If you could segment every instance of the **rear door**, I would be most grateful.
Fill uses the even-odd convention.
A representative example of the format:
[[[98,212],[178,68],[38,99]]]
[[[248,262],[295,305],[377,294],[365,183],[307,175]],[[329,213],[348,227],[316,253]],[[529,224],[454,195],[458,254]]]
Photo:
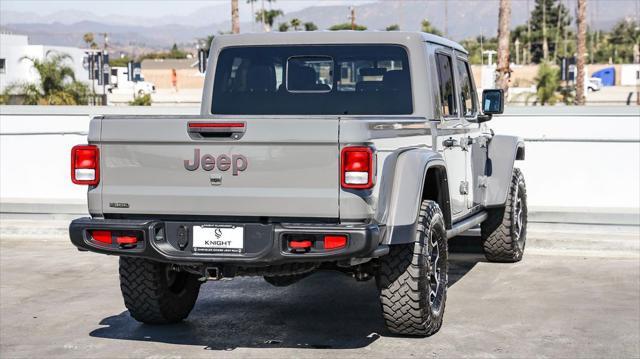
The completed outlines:
[[[338,119],[329,117],[297,118],[254,116],[223,116],[213,119],[183,116],[139,117],[107,117],[103,119],[100,142],[102,203],[104,213],[234,216],[308,217],[338,218],[339,163],[338,142]]]
[[[468,184],[466,178],[466,171],[468,158],[467,145],[467,139],[465,123],[460,117],[460,111],[458,107],[457,90],[455,82],[455,64],[451,49],[442,47],[435,52],[438,80],[440,111],[444,119],[438,130],[438,138],[447,166],[447,173],[452,214],[454,218],[462,216],[467,212],[467,204]]]

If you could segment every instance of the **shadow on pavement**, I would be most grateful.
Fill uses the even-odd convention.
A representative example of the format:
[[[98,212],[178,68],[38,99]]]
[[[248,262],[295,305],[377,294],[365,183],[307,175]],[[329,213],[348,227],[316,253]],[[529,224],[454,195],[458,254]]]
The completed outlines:
[[[103,319],[100,323],[103,327],[94,330],[89,334],[94,337],[202,346],[206,350],[232,350],[239,347],[254,348],[275,348],[352,349],[366,347],[382,335],[389,336],[385,329],[379,306],[375,281],[357,282],[345,275],[337,272],[319,272],[289,287],[281,288],[272,287],[260,277],[238,278],[233,280],[208,283],[202,286],[196,307],[184,323],[162,326],[151,326],[138,323],[130,317],[128,311]],[[484,258],[477,254],[459,253],[452,241],[452,252],[450,259],[449,281],[451,287]]]

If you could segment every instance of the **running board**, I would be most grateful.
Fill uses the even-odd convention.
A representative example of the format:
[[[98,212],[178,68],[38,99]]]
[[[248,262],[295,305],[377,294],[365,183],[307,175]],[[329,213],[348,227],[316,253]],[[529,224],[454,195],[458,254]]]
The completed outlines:
[[[471,228],[472,228],[486,220],[488,216],[487,212],[484,211],[479,213],[457,223],[453,225],[451,229],[447,230],[447,239],[450,239],[461,234]]]

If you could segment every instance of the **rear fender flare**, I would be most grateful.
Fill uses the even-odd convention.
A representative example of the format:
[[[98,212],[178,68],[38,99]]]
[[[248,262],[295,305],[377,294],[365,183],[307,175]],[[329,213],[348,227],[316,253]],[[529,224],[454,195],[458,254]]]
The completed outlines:
[[[440,168],[446,176],[446,165],[441,154],[425,149],[410,149],[398,154],[393,175],[393,185],[387,197],[388,205],[386,213],[388,214],[385,224],[386,230],[382,240],[383,244],[397,244],[414,242],[414,238],[416,223],[422,200],[424,187],[428,170],[434,168]],[[447,191],[445,197],[448,202],[448,189],[445,178],[445,185],[442,189]],[[448,211],[443,207],[443,213]]]

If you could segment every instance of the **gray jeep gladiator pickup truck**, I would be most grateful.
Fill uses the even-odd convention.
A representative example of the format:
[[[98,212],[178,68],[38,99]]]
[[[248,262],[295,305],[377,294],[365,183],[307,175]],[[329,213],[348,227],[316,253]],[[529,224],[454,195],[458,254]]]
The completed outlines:
[[[287,286],[321,269],[340,270],[359,280],[376,279],[383,316],[390,332],[411,335],[431,335],[441,327],[447,294],[448,240],[480,224],[482,245],[488,261],[515,262],[522,258],[526,238],[527,210],[524,178],[513,162],[524,159],[524,144],[520,138],[494,134],[484,123],[503,110],[503,96],[500,90],[485,90],[479,103],[465,49],[456,43],[430,34],[402,32],[346,32],[276,33],[217,36],[211,45],[200,116],[98,116],[91,119],[87,145],[73,147],[71,175],[74,183],[88,185],[88,207],[91,217],[75,219],[70,226],[70,241],[81,250],[120,256],[120,282],[125,304],[134,319],[149,324],[173,323],[188,317],[204,281],[239,276],[261,276],[273,286]]]

